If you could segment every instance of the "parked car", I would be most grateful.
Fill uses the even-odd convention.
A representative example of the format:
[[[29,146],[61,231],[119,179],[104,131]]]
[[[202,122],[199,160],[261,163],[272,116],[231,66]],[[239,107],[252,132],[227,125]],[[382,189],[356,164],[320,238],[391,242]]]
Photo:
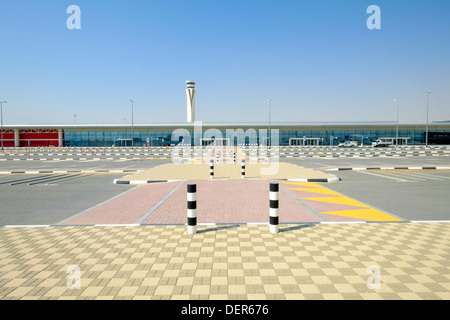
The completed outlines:
[[[357,142],[355,141],[344,141],[346,142],[339,143],[338,146],[341,147],[357,147]]]
[[[375,147],[388,147],[392,145],[392,139],[379,139],[374,142],[372,142],[372,146]]]

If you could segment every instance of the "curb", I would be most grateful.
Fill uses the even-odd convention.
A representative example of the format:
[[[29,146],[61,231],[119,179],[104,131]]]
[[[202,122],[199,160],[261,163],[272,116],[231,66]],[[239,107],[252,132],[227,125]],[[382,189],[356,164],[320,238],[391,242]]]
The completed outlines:
[[[367,150],[369,151],[340,152],[320,151],[320,154],[312,154],[309,152],[283,151],[279,153],[279,158],[354,158],[392,157],[415,157],[419,156],[423,157],[446,156],[450,156],[450,151],[446,150],[429,150],[425,151],[421,150],[394,151],[379,151]],[[169,154],[165,153],[143,154],[101,154],[102,158],[97,154],[51,154],[38,154],[38,156],[42,156],[42,158],[31,158],[25,153],[21,154],[17,154],[5,155],[5,158],[0,158],[0,161],[44,161],[51,160],[56,161],[111,160],[164,160],[171,159]]]
[[[22,170],[4,171],[0,171],[0,174],[31,174],[52,173],[131,173],[140,172],[143,170],[129,170],[125,169],[123,170],[32,170],[28,171]]]
[[[77,158],[6,158],[0,159],[0,161],[80,161],[103,160],[166,160],[171,158],[165,157],[119,157],[121,158],[116,157],[112,158],[112,157],[103,158],[97,157],[79,157]]]
[[[404,220],[402,221],[330,221],[308,222],[286,222],[284,223],[280,222],[280,225],[317,225],[322,224],[326,225],[351,224],[383,224],[390,223],[388,224],[415,223],[450,223],[450,220]],[[0,225],[0,228],[38,228],[61,227],[124,227],[167,226],[186,226],[186,223],[149,224],[142,223],[140,224],[94,224],[72,225],[61,225],[57,224],[39,225]],[[198,223],[197,226],[210,226],[223,227],[231,225],[269,225],[269,222],[244,222],[240,223]]]
[[[324,170],[327,171],[351,171],[370,170],[450,170],[450,167],[445,167],[425,166],[417,167],[413,166],[413,167],[402,166],[400,167],[354,167],[356,168],[350,167],[335,168]]]
[[[113,183],[116,184],[129,184],[133,185],[144,184],[157,183],[166,182],[183,181],[181,180],[122,180],[114,179]],[[271,179],[274,180],[281,181],[302,182],[337,182],[341,181],[340,177],[336,177],[332,178],[326,178],[294,179]]]
[[[113,182],[115,184],[127,184],[136,185],[143,184],[160,183],[165,182],[182,181],[180,180],[122,180],[114,179]]]
[[[338,177],[333,177],[335,178],[318,178],[300,179],[274,179],[277,180],[283,181],[298,182],[340,182],[342,178]]]

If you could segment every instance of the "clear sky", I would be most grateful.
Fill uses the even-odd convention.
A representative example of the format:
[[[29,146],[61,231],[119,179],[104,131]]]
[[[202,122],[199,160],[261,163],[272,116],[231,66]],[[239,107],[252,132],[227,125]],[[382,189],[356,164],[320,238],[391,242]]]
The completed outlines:
[[[196,119],[206,122],[268,122],[268,98],[272,98],[271,117],[272,122],[361,121],[396,121],[396,105],[392,99],[399,99],[400,123],[422,123],[426,122],[427,90],[431,90],[429,120],[450,120],[450,0],[370,0],[141,0],[38,1],[0,0],[0,100],[8,100],[3,106],[3,124],[54,124],[89,123],[131,123],[131,99],[134,99],[134,123],[182,123],[186,121],[186,103],[185,80],[196,80]],[[66,21],[72,15],[65,12],[70,5],[78,5],[81,11],[81,29],[67,29]],[[381,29],[369,29],[365,23],[371,15],[365,11],[371,5],[378,5],[381,10]]]

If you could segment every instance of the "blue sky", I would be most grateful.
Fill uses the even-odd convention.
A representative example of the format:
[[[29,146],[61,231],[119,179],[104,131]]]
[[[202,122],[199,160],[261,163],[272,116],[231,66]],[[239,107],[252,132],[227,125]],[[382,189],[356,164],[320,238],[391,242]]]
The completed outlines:
[[[41,1],[0,0],[0,99],[9,101],[3,105],[4,124],[41,124],[74,123],[74,113],[77,123],[131,123],[131,97],[134,101],[134,123],[182,123],[186,121],[185,80],[197,80],[196,119],[206,122],[268,122],[268,98],[272,98],[271,121],[396,121],[396,107],[393,98],[400,99],[400,123],[424,123],[426,119],[426,90],[431,89],[429,120],[450,120],[450,0],[371,1],[357,0],[190,0],[139,0]],[[73,3],[81,8],[81,30],[69,30],[66,25],[69,15],[66,10]],[[381,30],[369,30],[365,24],[370,15],[365,10],[373,4],[381,8]]]

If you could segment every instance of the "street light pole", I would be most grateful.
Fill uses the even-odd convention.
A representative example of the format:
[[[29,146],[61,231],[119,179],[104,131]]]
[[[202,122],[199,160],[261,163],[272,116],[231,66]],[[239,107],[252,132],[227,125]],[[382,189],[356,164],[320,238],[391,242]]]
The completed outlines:
[[[399,101],[398,99],[394,99],[394,102],[397,102],[397,116],[396,133],[396,149],[398,146],[398,138],[399,122]]]
[[[271,146],[271,103],[272,99],[270,98],[268,99],[269,107],[269,126],[268,141],[270,144]]]
[[[0,101],[0,114],[1,130],[1,149],[3,152],[4,148],[4,144],[3,140],[4,142],[3,135],[3,120],[2,109],[2,105],[3,103],[7,103],[7,101]]]
[[[132,118],[132,122],[131,120],[132,126],[132,140],[131,138],[132,144],[132,149],[134,146],[134,121],[133,110],[133,106],[134,100],[130,99],[131,104]]]
[[[431,92],[431,90],[428,90],[427,93],[427,107],[426,124],[426,137],[425,142],[427,148],[428,146],[428,126],[429,118],[428,120],[429,106],[429,95]]]

